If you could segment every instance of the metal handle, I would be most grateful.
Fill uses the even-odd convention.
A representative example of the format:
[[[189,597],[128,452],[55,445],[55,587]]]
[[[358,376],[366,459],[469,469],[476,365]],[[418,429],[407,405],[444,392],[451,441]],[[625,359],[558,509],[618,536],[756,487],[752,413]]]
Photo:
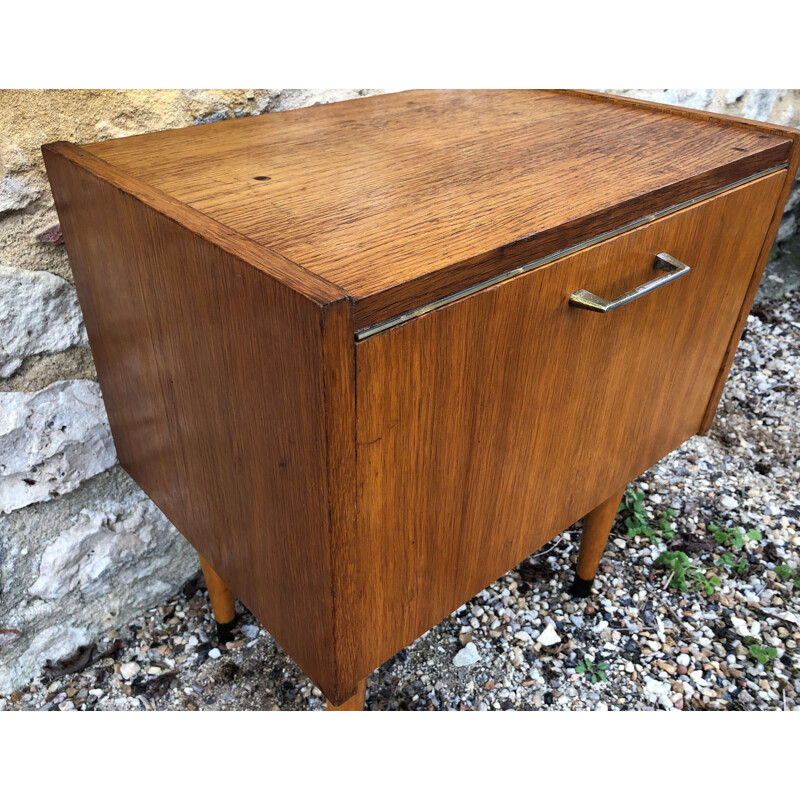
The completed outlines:
[[[655,257],[654,269],[665,270],[666,274],[644,284],[611,300],[606,300],[584,289],[580,289],[570,295],[569,305],[600,313],[605,313],[611,311],[655,290],[660,287],[669,283],[686,274],[690,271],[690,267],[666,253],[660,253]]]

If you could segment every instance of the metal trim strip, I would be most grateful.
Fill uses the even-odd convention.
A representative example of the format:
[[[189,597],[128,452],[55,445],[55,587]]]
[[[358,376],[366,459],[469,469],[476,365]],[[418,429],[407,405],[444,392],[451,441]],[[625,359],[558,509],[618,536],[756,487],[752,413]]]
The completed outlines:
[[[360,342],[372,336],[383,332],[483,290],[499,284],[541,266],[652,222],[733,189],[788,167],[788,163],[783,163],[678,204],[641,218],[615,229],[591,238],[542,258],[488,279],[435,301],[355,332],[355,341]]]

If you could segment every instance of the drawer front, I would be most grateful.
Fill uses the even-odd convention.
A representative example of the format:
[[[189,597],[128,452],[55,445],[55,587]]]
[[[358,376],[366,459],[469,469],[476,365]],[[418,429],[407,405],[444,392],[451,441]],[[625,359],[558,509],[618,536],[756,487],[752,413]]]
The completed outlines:
[[[360,625],[370,639],[361,655],[363,670],[374,668],[698,431],[746,293],[786,173],[779,172],[549,264],[357,344],[357,477],[358,541],[365,599]],[[689,273],[605,315],[570,306],[569,295],[581,289],[612,299],[665,273],[654,270],[655,255],[663,251],[692,267]]]

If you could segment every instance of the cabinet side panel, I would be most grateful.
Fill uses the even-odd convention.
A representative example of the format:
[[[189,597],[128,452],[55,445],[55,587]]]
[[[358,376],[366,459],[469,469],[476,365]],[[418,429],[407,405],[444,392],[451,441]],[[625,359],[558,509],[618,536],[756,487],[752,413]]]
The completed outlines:
[[[324,692],[335,690],[331,566],[327,488],[325,399],[323,369],[323,308],[55,152],[44,153],[120,463]]]

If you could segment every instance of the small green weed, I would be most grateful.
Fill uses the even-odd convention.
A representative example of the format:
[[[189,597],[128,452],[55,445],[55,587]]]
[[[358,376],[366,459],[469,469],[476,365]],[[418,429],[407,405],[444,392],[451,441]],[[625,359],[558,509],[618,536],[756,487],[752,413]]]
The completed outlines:
[[[658,531],[654,530],[650,525],[644,505],[645,494],[629,488],[624,494],[618,510],[623,515],[626,532],[629,537],[644,536],[654,543],[658,541],[659,535],[668,542],[674,538],[675,532],[671,520],[678,514],[673,508],[667,508],[655,521]]]
[[[713,536],[717,544],[728,547],[732,547],[736,552],[740,551],[744,548],[745,542],[745,537],[751,540],[760,541],[763,535],[756,529],[750,529],[745,532],[742,528],[738,527],[731,528],[727,527],[724,528],[715,523],[708,524],[708,530]]]
[[[583,661],[579,661],[576,667],[577,674],[585,674],[591,679],[591,683],[604,682],[607,680],[606,674],[609,664],[603,661],[596,663],[588,657],[584,657]]]
[[[707,572],[705,568],[694,566],[686,553],[682,551],[665,551],[659,557],[655,563],[663,566],[672,572],[672,576],[669,585],[683,592],[689,592],[690,588],[697,589],[707,595],[712,595],[721,584],[720,577]]]
[[[662,534],[663,538],[669,541],[670,540],[674,539],[675,531],[671,521],[677,514],[677,510],[668,507],[657,520],[657,524]]]
[[[792,584],[795,589],[800,590],[800,571],[785,564],[780,564],[773,569],[777,576],[783,580],[792,580]]]
[[[762,665],[777,658],[778,652],[776,648],[770,646],[764,647],[754,643],[749,645],[749,651],[756,659]]]
[[[748,574],[750,569],[750,565],[746,557],[743,556],[738,559],[731,553],[724,553],[715,563],[719,566],[726,568],[730,572],[734,572],[740,576],[744,576]]]

